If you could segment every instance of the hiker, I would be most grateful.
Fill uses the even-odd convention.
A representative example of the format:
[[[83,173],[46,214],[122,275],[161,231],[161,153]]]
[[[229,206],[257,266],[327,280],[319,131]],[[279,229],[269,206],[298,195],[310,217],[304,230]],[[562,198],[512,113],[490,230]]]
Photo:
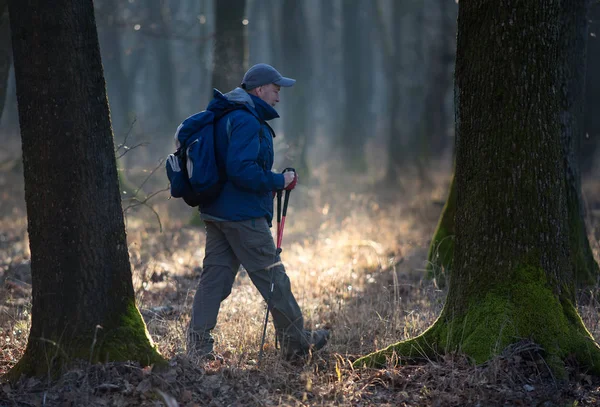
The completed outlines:
[[[280,343],[283,357],[289,359],[305,355],[324,346],[329,338],[329,330],[308,331],[304,329],[303,316],[290,287],[290,282],[278,253],[270,230],[273,216],[273,195],[275,191],[294,189],[298,176],[292,171],[277,173],[271,171],[274,159],[273,138],[276,134],[266,122],[280,116],[274,108],[279,101],[280,87],[292,87],[296,80],[284,77],[269,64],[257,64],[246,72],[240,86],[225,95],[215,89],[214,97],[206,109],[214,111],[216,116],[228,110],[215,124],[215,148],[218,167],[226,172],[226,180],[221,193],[212,203],[198,207],[206,229],[206,242],[202,273],[194,299],[188,337],[188,353],[210,358],[218,357],[213,350],[214,341],[211,332],[215,327],[221,302],[229,296],[240,264],[244,266],[251,280],[266,302],[269,298],[272,281],[274,286],[270,307],[277,338]]]

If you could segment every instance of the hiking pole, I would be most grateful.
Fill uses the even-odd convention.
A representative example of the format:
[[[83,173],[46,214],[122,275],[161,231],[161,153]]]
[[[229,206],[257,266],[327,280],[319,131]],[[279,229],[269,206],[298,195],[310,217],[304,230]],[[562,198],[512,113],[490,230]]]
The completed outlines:
[[[274,290],[273,272],[271,267],[270,274],[270,289],[269,296],[267,300],[267,305],[264,323],[263,328],[262,337],[260,346],[258,360],[258,364],[262,363],[261,362],[264,351],[264,345],[266,337],[266,332],[267,328],[270,309],[271,305],[271,301]],[[280,240],[279,239],[281,220],[281,206],[282,190],[278,190],[276,194],[277,194],[277,243],[276,254],[274,260],[274,264],[281,251],[279,244]]]
[[[276,251],[277,255],[281,254],[282,249],[281,248],[281,240],[280,236],[282,228],[281,227],[281,221],[282,217],[281,210],[282,190],[278,190],[277,193],[277,230],[276,245],[277,249]]]
[[[282,213],[281,203],[282,197],[282,190],[277,190],[277,236],[276,255],[274,260],[277,260],[277,256],[281,254],[281,244],[288,204],[291,190],[286,190],[285,198],[283,208],[283,216]],[[273,271],[271,267],[270,275],[271,279],[269,296],[267,300],[267,306],[261,341],[260,350],[259,348],[258,365],[261,362],[264,351],[264,345],[266,337],[266,332],[268,323],[269,313],[271,309],[271,301],[274,290]],[[296,171],[292,168],[287,168],[282,172],[291,171]],[[277,335],[276,340],[277,342]]]
[[[281,216],[281,225],[279,228],[279,216],[280,218],[279,210],[279,206],[282,195],[278,195],[278,240],[277,244],[278,250],[278,254],[282,253],[281,252],[281,246],[283,234],[283,230],[285,225],[285,222],[291,189],[285,191],[285,197],[283,207],[283,212]],[[294,168],[286,168],[283,172],[291,171],[295,172]],[[280,194],[281,191],[278,191],[278,194]]]

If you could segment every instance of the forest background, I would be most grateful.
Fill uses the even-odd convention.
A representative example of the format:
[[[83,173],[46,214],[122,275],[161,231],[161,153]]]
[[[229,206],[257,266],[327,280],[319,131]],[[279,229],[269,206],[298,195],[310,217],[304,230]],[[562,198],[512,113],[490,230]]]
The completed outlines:
[[[15,403],[37,403],[53,397],[53,402],[136,404],[167,402],[171,396],[183,405],[204,404],[316,404],[462,404],[547,401],[558,404],[568,400],[584,404],[597,399],[597,381],[583,372],[575,372],[567,385],[553,380],[551,373],[526,345],[484,367],[474,367],[458,356],[414,367],[356,372],[348,363],[355,357],[423,332],[439,315],[446,292],[426,271],[429,246],[448,193],[453,170],[454,122],[453,78],[455,57],[457,4],[451,1],[270,0],[190,1],[102,1],[94,2],[118,161],[137,303],[162,354],[172,359],[172,381],[134,367],[83,368],[60,382],[30,381],[5,391],[4,397]],[[317,363],[291,367],[271,357],[267,369],[254,371],[263,310],[261,300],[243,273],[220,315],[219,350],[231,357],[228,366],[191,366],[181,357],[190,304],[203,257],[203,228],[190,221],[193,212],[183,204],[169,199],[162,167],[165,156],[175,148],[171,135],[185,117],[205,108],[214,87],[225,92],[237,86],[246,68],[257,62],[268,62],[299,82],[292,88],[281,91],[280,118],[274,122],[277,170],[293,165],[300,173],[301,185],[293,194],[284,243],[284,261],[311,326],[331,325],[335,331],[331,344]],[[11,368],[24,350],[30,321],[31,282],[22,177],[21,144],[6,12],[1,30],[4,102],[0,122],[1,247],[3,370]],[[596,180],[600,119],[598,103],[600,51],[595,33],[600,19],[599,6],[591,6],[587,64],[585,126],[580,157],[588,232],[593,253],[598,258],[600,187]],[[586,289],[580,312],[592,334],[597,339],[598,315],[594,289]]]

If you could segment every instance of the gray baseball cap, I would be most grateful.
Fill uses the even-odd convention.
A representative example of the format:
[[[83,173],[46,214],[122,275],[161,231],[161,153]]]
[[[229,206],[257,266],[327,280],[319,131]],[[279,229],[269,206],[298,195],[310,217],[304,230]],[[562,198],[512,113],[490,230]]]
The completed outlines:
[[[276,69],[269,65],[264,63],[260,63],[251,67],[244,75],[241,85],[245,90],[251,90],[257,87],[272,83],[284,87],[290,87],[294,85],[296,80],[282,76]]]

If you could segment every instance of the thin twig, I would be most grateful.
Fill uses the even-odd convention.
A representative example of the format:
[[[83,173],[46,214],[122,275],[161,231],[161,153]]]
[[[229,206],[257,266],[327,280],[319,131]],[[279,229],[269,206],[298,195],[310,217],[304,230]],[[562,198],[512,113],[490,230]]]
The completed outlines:
[[[138,118],[134,118],[129,128],[129,129],[125,135],[125,137],[122,143],[118,145],[115,151],[116,154],[121,148],[123,148],[127,149],[127,148],[126,144],[128,139],[132,132],[134,124],[136,123],[137,119]],[[122,157],[122,155],[120,155],[118,158]]]
[[[118,155],[117,158],[118,159],[122,157],[129,152],[139,147],[144,147],[150,145],[150,143],[148,142],[142,142],[138,144],[131,147],[123,146],[123,147],[125,150],[122,154]]]
[[[142,188],[154,174],[159,168],[161,168],[165,161],[165,157],[164,159],[163,157],[157,165],[144,180],[141,184],[135,191],[133,195],[136,197],[138,193]]]
[[[149,208],[154,214],[156,216],[159,227],[159,231],[162,232],[162,224],[160,218],[160,216],[153,207],[148,204],[149,200],[160,193],[167,191],[170,188],[166,188],[153,193],[147,197],[143,201],[136,198],[130,198],[129,200],[137,203],[127,206],[124,210],[124,214],[129,210],[139,206],[145,206]]]

